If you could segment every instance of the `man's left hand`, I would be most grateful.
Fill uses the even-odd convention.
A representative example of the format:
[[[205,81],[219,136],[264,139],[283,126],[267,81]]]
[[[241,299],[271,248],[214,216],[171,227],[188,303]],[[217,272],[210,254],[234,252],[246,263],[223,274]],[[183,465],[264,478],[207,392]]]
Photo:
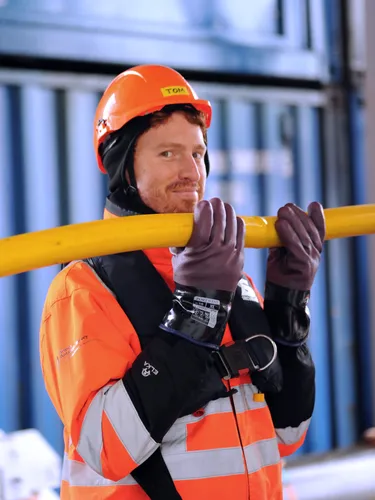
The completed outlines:
[[[283,246],[270,249],[267,265],[267,281],[289,289],[307,291],[311,289],[319,264],[324,242],[326,229],[324,212],[321,203],[313,202],[308,207],[307,213],[295,205],[290,203],[279,209],[275,227]]]

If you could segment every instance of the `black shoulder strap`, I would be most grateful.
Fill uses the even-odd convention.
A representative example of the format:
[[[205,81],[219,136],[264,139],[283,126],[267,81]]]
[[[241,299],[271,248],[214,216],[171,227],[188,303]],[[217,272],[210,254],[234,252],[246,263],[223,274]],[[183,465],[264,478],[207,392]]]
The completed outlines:
[[[172,293],[168,286],[146,256],[142,251],[131,252],[92,258],[87,261],[107,287],[115,294],[116,298],[138,334],[142,349],[155,333],[155,325],[159,325],[164,315],[172,306]],[[169,471],[162,456],[160,446],[149,458],[132,472],[132,476],[152,500],[181,500]]]
[[[142,349],[155,333],[155,327],[161,323],[164,315],[172,306],[172,293],[168,286],[153,265],[142,251],[137,251],[92,258],[87,260],[105,284],[115,295],[117,300],[137,332]]]

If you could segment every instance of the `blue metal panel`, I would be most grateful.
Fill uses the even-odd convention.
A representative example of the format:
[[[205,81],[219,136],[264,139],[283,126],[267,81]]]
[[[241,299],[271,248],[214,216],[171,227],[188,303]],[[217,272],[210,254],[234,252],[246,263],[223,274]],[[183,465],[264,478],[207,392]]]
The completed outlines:
[[[214,197],[222,197],[223,181],[227,173],[227,158],[226,153],[223,147],[223,131],[222,127],[223,115],[223,104],[221,101],[211,99],[211,103],[213,112],[213,120],[211,126],[208,130],[208,137],[210,165],[210,173],[206,185],[205,198],[210,199]]]
[[[359,404],[360,408],[359,421],[361,430],[369,428],[374,422],[370,394],[374,394],[374,382],[371,377],[371,349],[370,300],[368,268],[369,258],[366,237],[355,238],[356,260],[356,303],[359,308],[356,327],[356,336],[358,340],[360,361],[358,369],[359,385]],[[353,90],[349,96],[349,110],[351,153],[351,162],[353,166],[353,204],[363,204],[367,202],[366,191],[364,147],[365,129],[363,99],[359,91]]]
[[[226,138],[230,164],[230,176],[228,180],[229,193],[226,199],[233,204],[238,215],[262,215],[260,181],[258,173],[259,159],[256,128],[257,128],[255,104],[240,99],[229,99],[226,106],[227,110],[224,125],[226,129],[227,139]],[[264,283],[264,252],[258,249],[245,249],[245,271],[251,276],[260,292],[263,293]]]
[[[317,1],[313,0],[306,0],[302,3],[305,3],[307,12],[306,12],[310,19],[309,28],[310,28],[311,46],[317,53],[324,54],[325,59],[330,46],[328,44],[329,42],[327,34],[329,31],[326,9],[327,4],[330,0]],[[307,48],[310,44],[306,44]]]
[[[333,375],[335,404],[334,410],[337,433],[337,442],[340,447],[352,445],[356,442],[356,423],[355,376],[354,349],[355,345],[353,323],[353,303],[350,268],[350,241],[333,240],[327,245],[329,258],[330,305],[333,365],[334,377]]]
[[[331,79],[337,81],[341,80],[343,68],[342,67],[343,63],[342,52],[343,43],[341,33],[342,9],[343,3],[339,0],[327,0],[324,4],[327,34],[328,50],[327,57],[330,64]]]
[[[92,145],[93,117],[98,98],[95,92],[71,92],[67,89],[64,95],[36,80],[30,85],[27,77],[22,81],[15,82],[15,86],[0,87],[0,131],[3,141],[0,150],[0,237],[58,226],[63,218],[66,223],[102,218],[105,178],[97,168]],[[0,427],[7,431],[28,427],[38,428],[59,453],[63,451],[62,425],[46,392],[40,368],[39,351],[39,329],[44,301],[51,281],[59,269],[59,265],[0,280],[0,400],[8,403],[0,405]],[[69,206],[63,206],[61,201],[67,201]]]
[[[280,34],[278,18],[281,14],[279,11],[279,2],[276,0],[264,0],[258,4],[255,9],[248,5],[248,9],[251,11],[250,15],[244,15],[244,9],[245,5],[242,0],[217,0],[214,11],[217,18],[217,24],[220,24],[224,31],[231,34],[239,39],[241,35],[246,40],[245,32],[252,34],[261,35],[271,37],[276,36]],[[285,1],[281,3],[285,5]]]
[[[0,428],[8,432],[20,427],[20,401],[19,368],[17,360],[17,343],[18,339],[17,324],[15,313],[18,309],[17,300],[16,277],[0,278],[0,402]],[[13,179],[12,170],[13,166],[11,148],[14,143],[11,133],[11,115],[9,90],[5,87],[0,86],[0,135],[1,139],[0,156],[0,239],[15,232],[15,226],[13,212],[13,206],[15,202],[13,198]]]
[[[284,119],[288,120],[290,116],[290,111],[287,107],[266,103],[263,108],[261,127],[263,137],[262,142],[262,160],[261,169],[263,178],[264,190],[263,215],[276,215],[279,208],[287,203],[295,201],[295,197],[293,187],[293,161],[291,148],[282,137]]]
[[[249,2],[245,0],[222,0],[214,2],[210,0],[160,0],[157,4],[151,0],[143,0],[125,5],[122,1],[95,2],[63,0],[28,2],[23,0],[9,3],[0,8],[0,53],[46,57],[56,59],[104,62],[131,65],[141,63],[159,63],[187,69],[215,71],[327,80],[328,76],[328,63],[325,57],[324,18],[323,0],[315,0],[309,3],[298,0],[264,0],[260,2]],[[314,5],[307,16],[306,9],[308,4]]]
[[[351,247],[351,241],[347,239],[335,239],[326,243],[326,256],[328,264],[328,293],[331,351],[332,375],[334,405],[335,439],[338,446],[342,447],[354,444],[357,436],[356,427],[356,416],[355,349],[354,313],[355,307],[353,281],[354,277],[352,271],[353,265]],[[326,141],[336,140],[336,156],[328,158],[329,164],[325,170],[326,202],[326,207],[336,207],[350,204],[351,199],[350,172],[350,167],[347,156],[347,140],[342,133],[342,129],[344,122],[344,110],[340,108],[327,111],[326,128],[329,135],[325,136]]]
[[[30,232],[58,226],[60,224],[59,217],[59,201],[58,168],[55,98],[53,91],[37,87],[27,87],[22,88],[21,95],[21,107],[23,127],[22,131],[21,144],[24,154],[25,198],[26,231]],[[32,404],[29,425],[39,429],[52,445],[59,451],[63,452],[62,433],[62,427],[58,416],[46,392],[40,368],[39,353],[39,329],[44,301],[51,281],[59,270],[59,266],[53,266],[28,273],[28,289],[29,315],[28,322],[29,350],[28,354],[31,365],[31,377],[29,389],[32,395]]]
[[[330,377],[329,334],[327,318],[327,298],[325,268],[324,259],[316,276],[311,296],[310,307],[312,320],[309,344],[316,367],[316,402],[313,417],[306,441],[306,450],[314,452],[325,452],[331,449],[333,443],[331,427],[332,398],[330,387]],[[322,145],[320,139],[320,117],[317,109],[302,106],[295,109],[296,119],[295,126],[299,133],[295,135],[296,179],[296,197],[298,205],[305,209],[313,201],[323,202],[322,183]]]
[[[97,168],[93,147],[94,116],[97,104],[97,97],[93,92],[71,91],[66,96],[66,115],[68,167],[69,219],[72,224],[102,218],[104,205],[104,201],[102,197],[103,189],[103,176]]]

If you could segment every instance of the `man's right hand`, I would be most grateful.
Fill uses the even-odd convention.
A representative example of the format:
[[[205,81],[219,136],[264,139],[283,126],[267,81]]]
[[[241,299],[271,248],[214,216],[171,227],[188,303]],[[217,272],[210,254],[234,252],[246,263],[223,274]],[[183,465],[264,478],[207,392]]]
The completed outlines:
[[[229,205],[216,198],[210,201],[201,201],[195,209],[193,233],[186,247],[176,252],[172,260],[176,287],[174,292],[173,307],[164,318],[160,327],[172,335],[177,335],[201,346],[216,349],[221,344],[235,292],[242,273],[244,261],[244,233],[245,229],[243,220],[236,216],[234,209]]]
[[[178,284],[205,290],[218,290],[234,292],[241,277],[244,263],[244,239],[245,227],[244,222],[241,218],[237,217],[233,208],[230,204],[224,203],[217,197],[209,201],[203,200],[197,204],[194,214],[194,223],[192,235],[185,248],[175,253],[172,260],[174,275],[174,281]]]

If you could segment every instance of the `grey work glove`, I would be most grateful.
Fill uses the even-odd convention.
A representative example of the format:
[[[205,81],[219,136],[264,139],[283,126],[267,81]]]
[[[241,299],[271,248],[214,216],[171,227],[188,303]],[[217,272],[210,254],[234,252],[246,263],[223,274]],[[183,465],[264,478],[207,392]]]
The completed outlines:
[[[294,204],[290,203],[279,209],[275,227],[283,246],[279,248],[270,248],[267,266],[267,282],[275,284],[292,290],[307,291],[311,289],[320,261],[326,230],[324,212],[322,206],[318,202],[314,202],[309,205],[307,214]]]
[[[235,291],[242,274],[244,262],[244,236],[245,228],[243,220],[237,217],[233,208],[228,204],[223,203],[220,199],[215,198],[210,201],[202,201],[198,203],[194,213],[194,223],[192,235],[185,248],[174,251],[172,262],[176,287],[174,293],[172,309],[166,314],[160,327],[171,334],[178,335],[199,345],[215,349],[220,345],[228,319]]]
[[[244,264],[244,240],[245,226],[243,220],[236,216],[233,207],[217,198],[208,201],[204,200],[197,204],[194,214],[194,223],[192,235],[185,248],[174,253],[172,260],[175,282],[181,285],[207,290],[221,290],[231,292],[235,292],[238,283],[241,278]]]

